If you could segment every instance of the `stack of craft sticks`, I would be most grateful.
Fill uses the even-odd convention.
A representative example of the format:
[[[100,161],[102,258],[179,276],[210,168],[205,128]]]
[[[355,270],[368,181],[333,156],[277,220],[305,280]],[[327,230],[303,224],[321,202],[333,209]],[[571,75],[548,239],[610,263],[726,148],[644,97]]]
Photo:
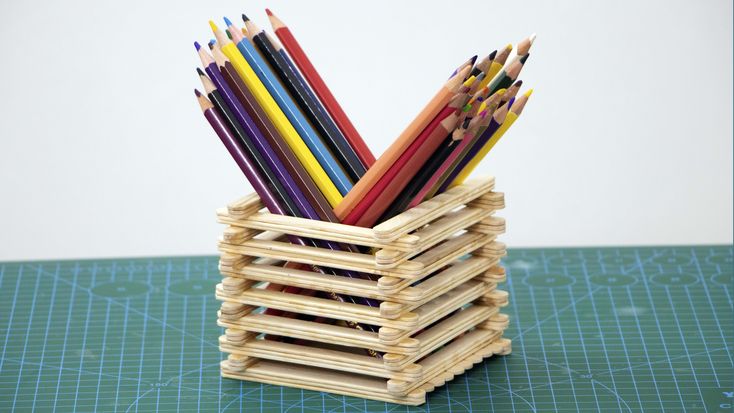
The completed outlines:
[[[426,393],[488,355],[509,353],[509,340],[501,338],[508,319],[497,310],[507,303],[507,294],[495,288],[505,275],[498,262],[505,249],[494,237],[504,231],[504,221],[492,214],[503,205],[503,194],[492,192],[494,179],[464,180],[522,113],[532,90],[520,94],[519,72],[527,61],[534,36],[524,39],[514,51],[510,45],[479,60],[475,56],[459,66],[427,105],[380,158],[376,160],[287,27],[267,9],[278,42],[243,15],[243,29],[225,18],[226,31],[209,22],[216,38],[207,48],[195,43],[204,69],[197,69],[206,93],[195,91],[203,113],[257,193],[218,211],[219,221],[228,225],[220,244],[223,281],[217,288],[217,297],[223,301],[218,322],[228,330],[220,339],[222,351],[230,354],[222,364],[223,376],[333,392],[408,404],[424,403]]]

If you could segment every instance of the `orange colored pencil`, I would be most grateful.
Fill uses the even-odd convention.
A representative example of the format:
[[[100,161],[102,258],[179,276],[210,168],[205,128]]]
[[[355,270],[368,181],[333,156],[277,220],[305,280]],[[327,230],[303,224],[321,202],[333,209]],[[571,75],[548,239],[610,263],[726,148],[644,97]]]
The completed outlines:
[[[447,106],[455,94],[462,88],[465,78],[471,70],[471,66],[466,66],[459,73],[448,80],[395,141],[354,186],[334,209],[337,217],[343,220],[360,202],[412,143],[438,114],[441,110]]]
[[[458,113],[465,104],[468,98],[466,92],[454,96],[451,101],[429,124],[382,177],[360,202],[341,222],[345,224],[370,227],[377,223],[377,220],[395,199],[399,193],[407,188],[410,182],[425,162],[457,124],[459,118]]]

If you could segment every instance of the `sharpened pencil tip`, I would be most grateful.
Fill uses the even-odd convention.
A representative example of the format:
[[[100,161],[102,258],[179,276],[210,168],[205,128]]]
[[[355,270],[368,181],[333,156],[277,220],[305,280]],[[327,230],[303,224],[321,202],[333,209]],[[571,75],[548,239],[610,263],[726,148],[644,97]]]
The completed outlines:
[[[266,8],[265,11],[268,16],[273,16],[273,14],[269,8]]]
[[[536,33],[534,33],[530,35],[529,38],[530,43],[533,44],[536,38]]]
[[[494,60],[497,54],[497,50],[495,50],[489,54],[488,59],[490,60]]]
[[[226,29],[225,32],[228,38],[231,40],[233,39],[232,36],[231,31],[230,33],[229,29]]]
[[[243,21],[245,22],[249,21],[249,18],[243,13],[241,16]]]
[[[519,59],[520,63],[524,64],[527,60],[529,57],[530,53],[528,53],[526,54]]]
[[[519,80],[515,82],[515,86],[519,87],[522,86],[523,82],[522,80]]]
[[[219,30],[217,26],[214,22],[213,20],[209,20],[209,24],[211,29],[215,32]]]
[[[223,19],[225,23],[225,24],[227,27],[232,26],[232,22],[225,16],[224,15]]]
[[[200,77],[201,76],[205,76],[205,74],[201,69],[197,67],[196,70]]]
[[[513,47],[511,43],[510,43],[506,45],[505,49],[509,50],[510,52],[513,48]]]
[[[524,96],[529,98],[532,94],[534,90],[534,89],[530,88],[532,89],[529,89],[529,90],[525,92]]]
[[[211,39],[208,43],[208,47],[211,49],[213,49],[213,47],[216,43],[216,40],[215,39]]]
[[[199,41],[195,41],[194,44],[195,47],[197,51],[200,50],[201,46],[198,42]]]
[[[198,97],[202,96],[201,92],[197,89],[195,87],[194,91],[196,96]]]
[[[470,60],[471,64],[473,65],[476,61],[478,57],[478,55],[474,55]]]
[[[511,108],[515,100],[515,97],[513,97],[508,101],[507,106],[508,109]]]

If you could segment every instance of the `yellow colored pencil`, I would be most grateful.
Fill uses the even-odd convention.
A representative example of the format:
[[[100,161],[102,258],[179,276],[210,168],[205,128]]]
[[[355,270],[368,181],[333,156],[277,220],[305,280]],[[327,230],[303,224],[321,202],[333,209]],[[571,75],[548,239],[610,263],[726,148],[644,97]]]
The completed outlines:
[[[481,82],[479,87],[480,89],[486,87],[500,71],[503,67],[511,52],[513,48],[512,44],[508,44],[495,58],[490,65],[482,82]]]
[[[486,155],[519,117],[533,90],[529,89],[524,95],[517,99],[510,110],[501,126],[480,150],[472,160],[468,163],[451,184],[450,187],[462,184]]]
[[[209,23],[222,52],[230,61],[235,69],[273,124],[282,136],[332,207],[336,206],[342,201],[343,197],[328,176],[323,168],[311,152],[285,115],[232,41],[218,28],[214,22],[210,21]]]

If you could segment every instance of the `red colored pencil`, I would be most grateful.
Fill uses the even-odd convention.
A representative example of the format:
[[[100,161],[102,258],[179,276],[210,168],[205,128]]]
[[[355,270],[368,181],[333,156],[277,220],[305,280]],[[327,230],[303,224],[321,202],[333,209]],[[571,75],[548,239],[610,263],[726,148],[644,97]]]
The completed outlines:
[[[361,161],[368,168],[373,165],[376,159],[331,92],[287,26],[268,9],[265,10],[270,20],[273,30],[304,76],[309,84],[333,119],[342,133],[347,139]]]
[[[468,98],[466,93],[456,94],[452,100],[428,125],[405,150],[396,161],[371,189],[366,195],[342,221],[344,224],[368,227],[372,226],[397,196],[409,183],[431,154],[454,128],[458,120],[457,112],[465,103]]]
[[[421,203],[427,195],[439,181],[443,175],[449,170],[452,165],[459,157],[464,149],[469,147],[477,137],[477,132],[481,127],[489,124],[489,119],[485,110],[479,116],[472,119],[467,129],[458,129],[454,131],[455,139],[462,140],[451,153],[443,162],[439,168],[413,199],[408,206],[410,208],[414,207]]]

